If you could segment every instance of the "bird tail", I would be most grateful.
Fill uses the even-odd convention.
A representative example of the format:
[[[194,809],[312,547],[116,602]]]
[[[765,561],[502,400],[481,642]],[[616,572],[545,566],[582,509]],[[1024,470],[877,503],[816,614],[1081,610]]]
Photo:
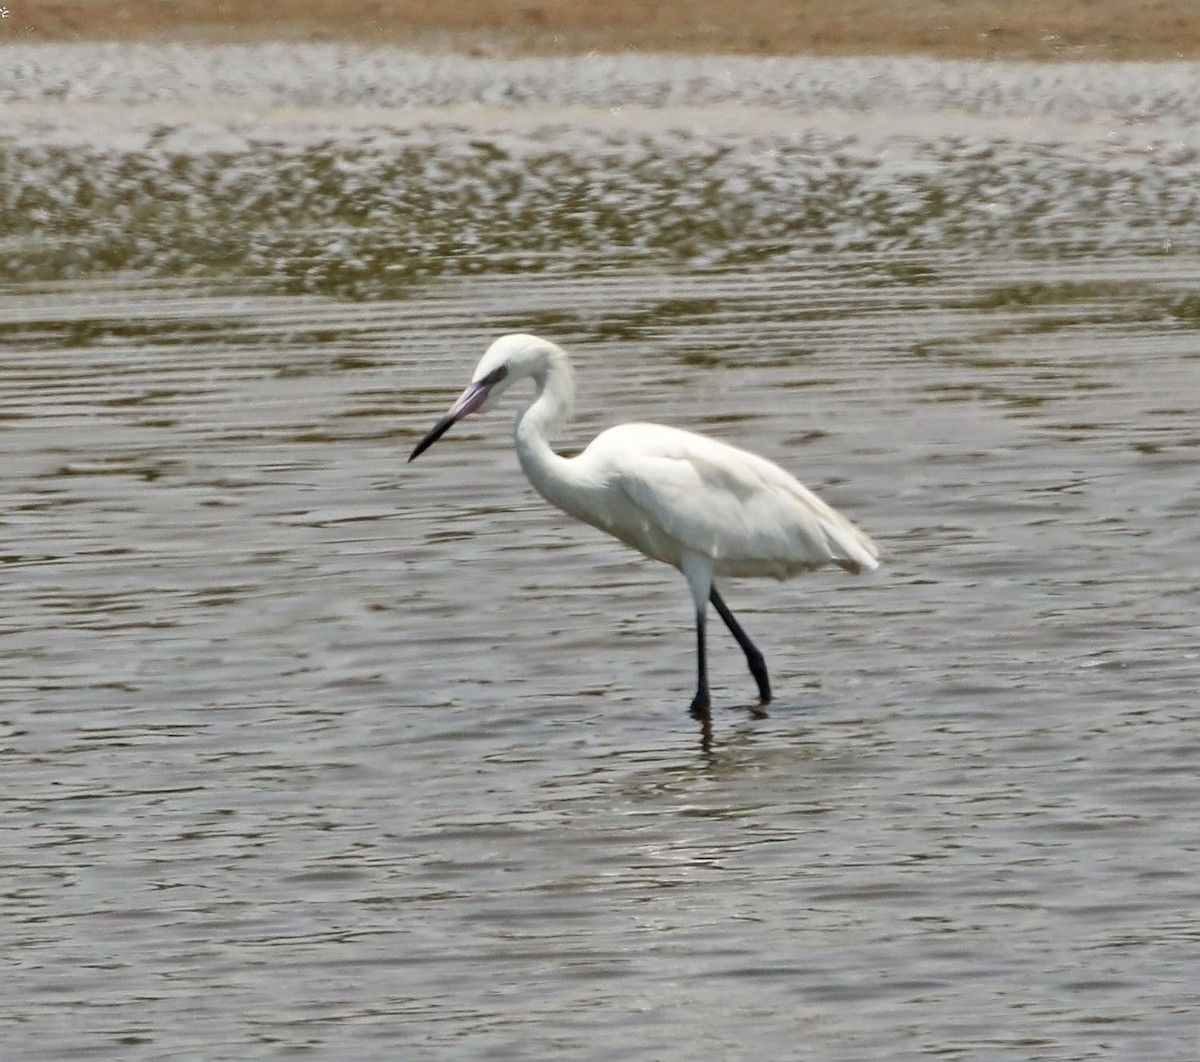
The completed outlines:
[[[843,569],[854,574],[876,569],[879,565],[879,549],[872,539],[864,532],[848,520],[841,519],[837,525],[824,524],[823,529],[826,541],[834,562]]]

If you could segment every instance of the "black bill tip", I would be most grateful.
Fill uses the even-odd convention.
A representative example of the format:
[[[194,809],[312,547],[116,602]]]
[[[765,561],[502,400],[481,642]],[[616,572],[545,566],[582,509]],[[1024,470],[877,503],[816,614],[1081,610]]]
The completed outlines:
[[[448,431],[458,418],[448,414],[438,421],[433,427],[417,444],[408,458],[409,463],[416,458]]]

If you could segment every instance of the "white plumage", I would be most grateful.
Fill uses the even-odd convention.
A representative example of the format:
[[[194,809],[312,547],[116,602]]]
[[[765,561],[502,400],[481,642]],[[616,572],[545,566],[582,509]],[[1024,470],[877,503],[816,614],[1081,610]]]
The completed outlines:
[[[497,338],[480,361],[470,384],[448,412],[414,448],[410,462],[460,419],[478,410],[488,411],[511,384],[529,377],[536,388],[533,401],[519,409],[515,433],[518,456],[526,476],[543,497],[567,513],[609,533],[647,556],[678,568],[688,580],[697,613],[698,687],[691,706],[693,714],[707,713],[710,705],[706,661],[706,605],[711,601],[745,653],[763,704],[771,700],[770,686],[763,658],[725,605],[714,581],[720,577],[767,576],[782,579],[832,563],[854,573],[878,567],[878,549],[868,536],[773,462],[707,437],[658,424],[628,423],[604,431],[576,458],[557,455],[548,442],[570,417],[575,392],[567,353],[549,341],[524,333]]]

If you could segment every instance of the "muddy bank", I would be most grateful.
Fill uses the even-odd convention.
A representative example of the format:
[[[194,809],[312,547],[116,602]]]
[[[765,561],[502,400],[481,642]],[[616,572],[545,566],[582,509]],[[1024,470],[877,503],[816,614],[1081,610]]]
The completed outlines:
[[[0,41],[62,41],[66,40],[349,41],[475,51],[491,54],[570,54],[586,52],[663,51],[694,53],[857,55],[918,54],[946,58],[1133,60],[1195,59],[1200,56],[1200,8],[1191,0],[1165,0],[1131,5],[1125,0],[979,0],[965,5],[928,0],[899,4],[883,0],[867,0],[848,9],[842,0],[750,0],[733,6],[722,0],[666,0],[651,7],[635,0],[577,4],[574,0],[468,0],[454,4],[431,4],[417,0],[264,0],[244,5],[214,0],[182,0],[169,4],[129,4],[119,0],[71,0],[39,4],[17,0],[0,21]]]

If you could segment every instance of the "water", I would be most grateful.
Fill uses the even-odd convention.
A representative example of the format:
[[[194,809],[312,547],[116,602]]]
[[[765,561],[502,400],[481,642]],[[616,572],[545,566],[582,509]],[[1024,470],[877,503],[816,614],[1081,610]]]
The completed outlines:
[[[1197,1052],[1196,608],[1197,154],[1195,68],[603,59],[537,64],[324,49],[263,51],[8,47],[0,252],[0,447],[4,453],[0,641],[5,1058],[730,1058],[1193,1059]],[[887,554],[879,574],[732,585],[728,599],[767,655],[778,700],[761,716],[736,646],[714,637],[712,740],[686,714],[693,673],[690,603],[682,579],[552,512],[524,484],[507,440],[512,409],[464,423],[411,467],[405,454],[459,391],[490,337],[514,327],[545,332],[575,351],[581,401],[568,449],[621,419],[656,419],[711,432],[775,458],[872,532]]]

